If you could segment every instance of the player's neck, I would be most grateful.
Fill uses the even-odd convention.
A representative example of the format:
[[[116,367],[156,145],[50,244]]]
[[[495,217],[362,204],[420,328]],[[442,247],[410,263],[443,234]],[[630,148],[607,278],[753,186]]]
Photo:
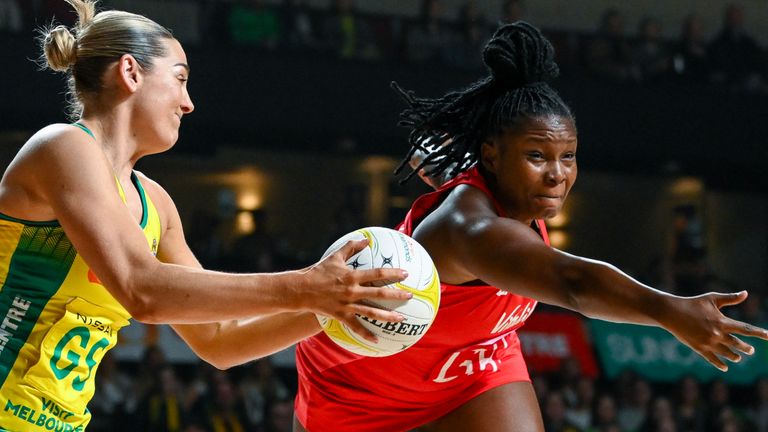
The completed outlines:
[[[138,148],[135,135],[131,133],[130,121],[116,109],[107,113],[91,112],[85,111],[79,122],[91,130],[96,141],[101,147],[105,155],[112,166],[115,173],[119,176],[131,171],[137,159]]]

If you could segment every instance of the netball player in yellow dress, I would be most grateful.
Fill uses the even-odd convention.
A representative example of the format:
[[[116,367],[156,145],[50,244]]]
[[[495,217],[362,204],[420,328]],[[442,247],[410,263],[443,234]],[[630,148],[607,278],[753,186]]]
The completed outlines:
[[[94,378],[100,359],[117,343],[119,330],[132,318],[147,323],[169,323],[199,356],[218,367],[228,367],[274,352],[320,330],[313,313],[334,317],[372,339],[354,318],[357,313],[388,321],[402,320],[397,314],[361,304],[362,298],[408,298],[406,292],[367,286],[380,280],[403,280],[403,271],[395,269],[351,272],[344,261],[366,245],[362,242],[351,243],[332,256],[307,269],[273,274],[226,274],[203,270],[185,242],[179,215],[172,200],[162,187],[132,168],[140,157],[169,150],[177,140],[180,122],[195,109],[185,86],[191,72],[184,51],[169,31],[143,16],[117,11],[96,12],[91,0],[65,0],[77,10],[79,21],[73,30],[60,26],[46,31],[43,43],[46,66],[68,74],[77,123],[48,125],[31,137],[8,167],[0,183],[0,429],[19,431],[82,431],[91,419],[86,406],[94,391]]]

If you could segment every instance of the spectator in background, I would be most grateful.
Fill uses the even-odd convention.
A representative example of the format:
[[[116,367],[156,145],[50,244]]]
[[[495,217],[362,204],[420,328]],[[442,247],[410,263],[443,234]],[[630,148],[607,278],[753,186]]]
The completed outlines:
[[[149,432],[181,432],[184,424],[184,418],[182,390],[173,366],[165,366],[156,372],[157,379],[153,381],[149,392],[140,403],[136,417],[139,421],[134,430],[139,430]]]
[[[139,366],[137,377],[134,381],[134,385],[131,397],[132,400],[128,402],[128,412],[137,409],[137,405],[147,398],[150,393],[155,390],[158,384],[161,380],[160,374],[168,365],[165,355],[161,348],[155,345],[146,345]]]
[[[22,29],[23,25],[22,12],[16,0],[0,0],[0,33],[6,32],[11,33],[19,33]]]
[[[542,410],[545,429],[548,432],[580,432],[581,430],[569,422],[566,415],[566,405],[562,393],[554,391],[547,394]]]
[[[720,427],[730,422],[732,415],[732,409],[730,397],[730,390],[727,384],[720,378],[714,380],[709,384],[707,418],[705,425],[712,430],[720,430]]]
[[[706,258],[707,254],[703,226],[697,207],[691,204],[677,205],[673,210],[671,264],[672,279],[674,286],[674,292],[684,296],[701,294],[709,275],[709,269]]]
[[[550,391],[550,381],[548,375],[534,373],[532,370],[530,376],[532,385],[534,389],[539,406],[544,406],[545,400],[547,395]]]
[[[196,366],[193,377],[186,387],[185,396],[183,403],[185,412],[196,413],[202,410],[205,406],[206,400],[211,398],[213,378],[218,370],[206,362],[199,362]],[[206,418],[193,414],[191,420],[202,427],[205,422]]]
[[[701,396],[700,385],[692,376],[683,377],[679,384],[679,402],[675,410],[676,422],[681,432],[698,431],[704,430],[705,419],[706,415],[706,405]]]
[[[445,22],[442,17],[443,10],[441,0],[422,0],[420,8],[420,13],[416,23],[409,31],[406,38],[406,53],[409,61],[416,63],[436,63],[443,60],[445,53],[449,46],[451,34]]]
[[[224,371],[218,371],[213,374],[213,379],[210,386],[211,390],[211,397],[207,402],[207,406],[201,411],[205,413],[205,420],[201,423],[207,425],[206,430],[218,432],[244,432],[248,430],[246,426],[248,424],[245,418],[244,409],[240,395],[237,389],[233,384],[228,373]]]
[[[652,404],[650,412],[642,426],[637,430],[640,432],[677,432],[678,428],[675,422],[672,409],[672,406],[668,398],[662,396],[655,399]],[[698,432],[703,431],[700,429],[696,429],[691,432]],[[680,432],[684,432],[688,430],[680,428]]]
[[[722,30],[710,44],[709,51],[713,69],[713,80],[733,89],[757,90],[764,86],[762,75],[765,71],[763,53],[753,38],[745,32],[743,27],[744,19],[743,11],[740,5],[731,4],[727,6],[725,10]]]
[[[587,67],[596,75],[618,81],[625,81],[634,78],[631,49],[625,38],[623,16],[615,9],[608,9],[602,14],[598,33],[588,45],[586,56]]]
[[[287,387],[276,375],[268,358],[263,358],[253,362],[249,365],[244,378],[239,384],[248,421],[251,428],[262,427],[266,424],[269,418],[269,413],[273,405],[279,401],[286,400],[291,396]]]
[[[280,15],[281,37],[281,46],[291,49],[299,49],[314,48],[317,44],[317,37],[313,20],[305,0],[284,0],[279,10]]]
[[[570,357],[562,360],[558,371],[559,385],[566,402],[569,406],[573,406],[578,398],[578,391],[577,389],[579,380],[581,377],[581,366],[579,362],[576,358]]]
[[[707,50],[707,45],[704,38],[703,25],[699,16],[695,14],[690,14],[684,20],[680,38],[675,47],[672,57],[672,72],[684,83],[701,83],[705,82],[709,79],[710,69],[710,62]]]
[[[502,24],[511,23],[524,19],[526,10],[523,0],[506,0],[502,2],[501,13],[501,17],[500,21]]]
[[[650,384],[645,379],[637,378],[633,384],[633,390],[628,402],[622,405],[618,411],[618,422],[623,430],[633,431],[638,429],[646,420],[647,415],[651,407],[651,401],[653,397],[653,393]]]
[[[617,404],[614,396],[608,393],[605,393],[599,396],[594,407],[592,427],[587,430],[589,432],[602,432],[619,428],[618,419]]]
[[[331,10],[324,23],[324,37],[326,45],[340,57],[348,59],[354,58],[371,59],[376,59],[380,57],[379,51],[372,39],[371,33],[364,19],[360,17],[354,6],[353,0],[334,0]]]
[[[476,0],[468,0],[462,6],[459,11],[459,15],[457,21],[457,31],[447,51],[446,62],[451,66],[464,69],[477,70],[482,68],[482,56],[478,54],[482,49],[489,37],[487,21],[480,11]]]
[[[195,421],[191,421],[185,425],[184,432],[208,432],[204,426],[204,425],[199,422]]]
[[[755,397],[752,403],[749,414],[757,432],[768,432],[768,378],[763,377],[759,379],[754,386],[754,393]]]
[[[617,406],[625,406],[630,404],[634,393],[634,384],[638,378],[636,372],[630,369],[624,369],[614,380],[611,388],[612,390],[611,394],[616,398]]]
[[[120,370],[112,352],[109,352],[103,359],[98,369],[97,378],[99,385],[95,391],[94,397],[87,407],[94,415],[88,426],[88,432],[119,432],[128,429],[124,428],[126,417],[126,404],[130,396],[131,380],[127,374]]]
[[[594,381],[590,378],[582,375],[577,381],[575,399],[571,402],[566,410],[566,418],[572,424],[581,430],[585,430],[592,424],[592,407],[595,401],[595,388]]]
[[[293,432],[293,417],[294,407],[293,400],[284,399],[286,400],[281,400],[272,405],[269,411],[266,432]]]
[[[661,26],[657,19],[650,17],[644,17],[640,23],[638,31],[638,38],[633,49],[632,57],[634,66],[638,74],[638,78],[644,82],[657,82],[661,79],[667,76],[670,66],[670,57],[665,43],[661,38]]]
[[[263,0],[245,0],[244,2],[233,5],[229,13],[229,17],[230,33],[232,42],[239,44],[255,46],[260,48],[273,49],[277,47],[280,35],[280,29],[278,16],[274,10],[265,6]]]
[[[730,406],[721,411],[716,424],[713,425],[709,424],[713,431],[722,432],[746,432],[754,430],[751,426],[748,430],[746,427],[746,422],[734,408]]]

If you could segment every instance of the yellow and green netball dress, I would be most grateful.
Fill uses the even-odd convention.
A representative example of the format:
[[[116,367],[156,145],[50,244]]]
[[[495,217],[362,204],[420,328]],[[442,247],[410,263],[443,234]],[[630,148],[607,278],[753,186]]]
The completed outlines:
[[[104,354],[116,344],[118,331],[128,324],[129,314],[105,288],[79,255],[57,222],[32,222],[17,219],[0,214],[0,430],[17,431],[83,431],[91,418],[86,406],[93,395],[96,369]],[[143,211],[141,225],[151,251],[155,254],[160,240],[161,228],[157,211],[134,173],[131,180],[141,196]],[[118,182],[120,194],[125,196]]]

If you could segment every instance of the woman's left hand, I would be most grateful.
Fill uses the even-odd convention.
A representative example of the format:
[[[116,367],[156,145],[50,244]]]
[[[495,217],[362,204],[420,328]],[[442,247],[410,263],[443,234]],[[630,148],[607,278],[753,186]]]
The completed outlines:
[[[754,347],[740,339],[737,335],[757,337],[768,341],[768,331],[754,325],[729,318],[722,313],[720,309],[725,306],[741,304],[747,297],[747,291],[742,291],[737,293],[708,293],[693,297],[675,298],[670,316],[661,323],[663,327],[684,343],[703,357],[714,366],[723,371],[728,371],[728,366],[724,359],[735,363],[741,361],[742,354],[750,355],[754,354]]]

